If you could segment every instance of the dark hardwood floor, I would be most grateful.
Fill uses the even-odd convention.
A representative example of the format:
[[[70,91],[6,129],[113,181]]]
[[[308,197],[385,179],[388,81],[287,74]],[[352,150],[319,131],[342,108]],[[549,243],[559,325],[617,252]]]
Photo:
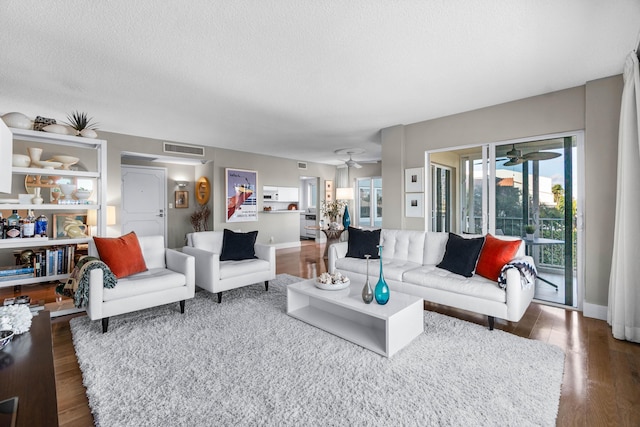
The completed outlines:
[[[565,351],[566,356],[564,376],[557,420],[557,426],[640,426],[640,345],[614,339],[606,322],[583,317],[581,313],[532,303],[521,321],[517,323],[496,320],[496,328],[521,336],[557,345]],[[74,350],[69,325],[70,315],[53,319],[52,332],[59,419],[60,426],[92,426],[93,421]],[[300,249],[283,249],[277,251],[277,274],[284,273],[306,278],[314,277],[327,270],[323,258],[323,247],[307,240]],[[480,324],[486,324],[486,317],[426,302],[424,308]],[[48,303],[55,300],[53,287],[49,285],[33,285],[22,289],[23,294],[28,293],[33,299],[45,299]],[[13,294],[13,288],[0,289],[0,297],[5,298]]]

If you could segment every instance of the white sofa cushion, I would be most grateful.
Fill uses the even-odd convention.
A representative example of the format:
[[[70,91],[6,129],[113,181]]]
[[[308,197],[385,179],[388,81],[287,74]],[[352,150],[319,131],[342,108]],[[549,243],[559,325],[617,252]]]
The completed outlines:
[[[191,233],[190,236],[192,244],[190,246],[205,250],[209,252],[220,254],[222,250],[223,238],[223,232],[219,231],[207,231],[205,232],[201,232]]]
[[[506,300],[506,292],[499,287],[497,283],[477,275],[468,278],[434,266],[423,266],[406,272],[403,277],[404,282],[410,283],[431,288],[439,289],[450,292],[504,303]]]
[[[144,239],[139,239],[139,241],[147,269],[166,268],[165,253],[165,245],[163,236],[145,236]]]
[[[425,233],[421,231],[403,230],[391,230],[383,229],[381,233],[381,244],[384,246],[383,251],[383,260],[401,260],[420,265],[423,263],[423,253],[424,249]]]
[[[437,265],[442,261],[446,250],[446,246],[448,239],[448,233],[442,232],[425,232],[424,253],[422,264],[425,265]]]
[[[155,268],[118,280],[116,287],[109,289],[104,287],[103,296],[103,301],[108,301],[132,297],[139,295],[149,295],[163,290],[185,286],[185,275],[180,273],[163,268]]]

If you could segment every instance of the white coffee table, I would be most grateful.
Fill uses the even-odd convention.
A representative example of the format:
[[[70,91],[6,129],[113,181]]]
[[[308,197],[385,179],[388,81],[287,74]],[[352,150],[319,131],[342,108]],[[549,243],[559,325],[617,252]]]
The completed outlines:
[[[314,284],[316,279],[310,279],[287,286],[287,314],[312,325],[387,357],[391,356],[404,347],[424,331],[423,299],[391,290],[389,302],[385,305],[379,305],[374,301],[366,305],[361,298],[361,285],[352,283],[350,287],[337,291],[317,289]]]

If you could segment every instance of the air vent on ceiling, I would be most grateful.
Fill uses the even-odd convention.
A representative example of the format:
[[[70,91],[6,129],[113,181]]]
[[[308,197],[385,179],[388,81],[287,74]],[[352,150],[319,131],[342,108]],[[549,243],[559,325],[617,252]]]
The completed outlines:
[[[204,147],[192,145],[164,142],[163,145],[164,152],[171,153],[176,153],[195,156],[204,157],[205,153]]]
[[[298,169],[305,169],[306,171],[307,167],[307,162],[303,162],[299,161],[297,162],[298,166]]]

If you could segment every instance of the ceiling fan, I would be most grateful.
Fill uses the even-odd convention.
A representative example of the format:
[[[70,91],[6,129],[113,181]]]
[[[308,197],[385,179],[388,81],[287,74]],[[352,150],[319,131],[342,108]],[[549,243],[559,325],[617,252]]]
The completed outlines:
[[[352,159],[352,155],[356,154],[364,154],[365,150],[357,148],[349,148],[345,149],[336,150],[335,153],[339,155],[348,155],[349,159],[344,161],[346,166],[349,168],[354,168],[358,169],[363,167],[362,164],[367,163],[377,163],[377,161],[364,161],[358,162]]]
[[[507,152],[506,156],[509,160],[502,165],[507,166],[512,166],[520,164],[530,160],[547,160],[559,157],[560,153],[549,152],[545,151],[540,151],[527,153],[523,155],[521,150],[515,148],[515,144],[513,144],[512,149]]]

